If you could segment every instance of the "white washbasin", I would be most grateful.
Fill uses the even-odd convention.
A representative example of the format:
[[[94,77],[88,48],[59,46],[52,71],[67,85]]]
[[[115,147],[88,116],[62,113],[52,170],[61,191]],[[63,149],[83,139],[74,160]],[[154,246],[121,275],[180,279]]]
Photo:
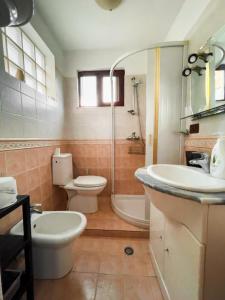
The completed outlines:
[[[149,175],[155,179],[160,181],[168,185],[182,189],[191,191],[200,192],[206,192],[210,193],[215,192],[225,192],[225,180],[215,178],[204,172],[200,169],[190,167],[181,165],[158,164],[156,165],[152,165],[148,167],[147,171]]]

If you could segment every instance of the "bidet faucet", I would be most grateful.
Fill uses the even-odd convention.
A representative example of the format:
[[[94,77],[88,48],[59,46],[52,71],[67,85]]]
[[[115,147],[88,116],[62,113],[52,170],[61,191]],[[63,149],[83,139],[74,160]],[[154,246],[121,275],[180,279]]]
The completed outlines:
[[[35,203],[37,204],[31,204],[30,207],[30,212],[31,214],[34,213],[42,214],[42,205],[39,203]]]
[[[201,155],[199,158],[196,158],[189,161],[189,165],[190,164],[194,166],[198,165],[201,166],[202,169],[207,173],[211,172],[210,171],[210,157],[208,153],[197,153]]]

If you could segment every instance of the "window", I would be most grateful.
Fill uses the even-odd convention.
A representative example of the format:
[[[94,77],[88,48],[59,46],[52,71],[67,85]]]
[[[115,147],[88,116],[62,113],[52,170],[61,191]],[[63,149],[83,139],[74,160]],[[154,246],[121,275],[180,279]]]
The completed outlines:
[[[215,100],[218,101],[224,101],[225,99],[225,64],[221,64],[215,71]]]
[[[109,70],[101,71],[82,71],[78,72],[79,97],[79,107],[89,107],[110,106],[111,104],[111,86],[110,81]],[[114,96],[114,106],[124,106],[124,78],[125,70],[115,70],[113,77],[113,86],[114,90],[113,94]]]
[[[46,77],[46,67],[45,56],[31,40],[24,31],[17,27],[7,27],[2,29],[3,47],[4,57],[5,71],[11,75],[17,78],[25,81],[27,85],[28,85],[42,94],[46,94],[47,90]]]

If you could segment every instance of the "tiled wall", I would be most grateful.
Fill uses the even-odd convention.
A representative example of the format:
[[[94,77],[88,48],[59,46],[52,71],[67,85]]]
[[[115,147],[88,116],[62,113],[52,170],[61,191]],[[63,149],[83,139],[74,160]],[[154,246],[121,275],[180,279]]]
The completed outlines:
[[[56,72],[56,99],[54,100],[39,93],[32,89],[24,83],[16,79],[0,68],[0,138],[63,138],[64,122],[64,111],[63,88],[62,84],[63,82],[62,78],[58,72]]]
[[[211,152],[219,136],[213,135],[208,136],[194,135],[189,135],[189,136],[185,138],[184,149],[184,162],[186,162],[185,153],[185,151],[208,152],[207,153],[211,154]]]
[[[68,149],[73,155],[74,173],[75,177],[81,175],[86,175],[86,174],[103,176],[107,178],[108,183],[106,188],[103,193],[104,194],[111,195],[111,140],[87,140],[85,141],[75,141],[71,142]],[[145,165],[145,155],[141,154],[128,154],[129,148],[133,143],[125,140],[117,140],[115,148],[115,193],[120,194],[144,194],[142,186],[134,177],[134,173],[136,169]]]
[[[139,168],[145,165],[145,154],[128,154],[130,146],[135,144],[126,140],[116,140],[115,151],[115,194],[124,194],[139,195],[144,194],[144,190],[141,184],[137,180],[134,176],[134,172]]]
[[[108,183],[106,188],[102,193],[110,195],[111,191],[111,146],[109,140],[95,140],[97,141],[91,140],[87,140],[85,141],[72,141],[69,146],[69,151],[73,156],[74,176],[76,177],[80,175],[94,175],[103,176],[107,179]]]
[[[185,138],[185,150],[188,151],[193,151],[208,152],[210,153],[215,144],[217,140],[218,136],[212,135],[214,136],[205,136],[195,135],[191,135]]]
[[[52,185],[51,157],[54,151],[55,147],[60,146],[62,150],[62,152],[67,152],[67,147],[61,143],[61,145],[54,144],[54,146],[49,146],[26,149],[0,151],[0,172],[1,176],[12,176],[16,178],[18,190],[18,194],[26,194],[30,195],[31,203],[41,203],[44,210],[61,210],[66,209],[67,200],[66,193],[63,189],[56,187]],[[14,214],[10,214],[8,218],[1,219],[0,227],[0,232],[5,231],[20,218],[20,212],[18,209]]]

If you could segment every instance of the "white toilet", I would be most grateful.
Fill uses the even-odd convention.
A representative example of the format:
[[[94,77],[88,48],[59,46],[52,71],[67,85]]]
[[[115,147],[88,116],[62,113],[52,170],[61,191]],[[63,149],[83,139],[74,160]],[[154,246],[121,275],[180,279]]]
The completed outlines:
[[[99,176],[95,176],[91,175],[87,176],[80,176],[73,180],[72,161],[72,154],[68,153],[64,153],[59,155],[53,155],[52,165],[53,167],[53,184],[58,185],[65,189],[68,195],[68,209],[72,211],[77,211],[85,213],[95,213],[98,209],[98,203],[97,196],[105,187],[107,183],[106,178]]]

